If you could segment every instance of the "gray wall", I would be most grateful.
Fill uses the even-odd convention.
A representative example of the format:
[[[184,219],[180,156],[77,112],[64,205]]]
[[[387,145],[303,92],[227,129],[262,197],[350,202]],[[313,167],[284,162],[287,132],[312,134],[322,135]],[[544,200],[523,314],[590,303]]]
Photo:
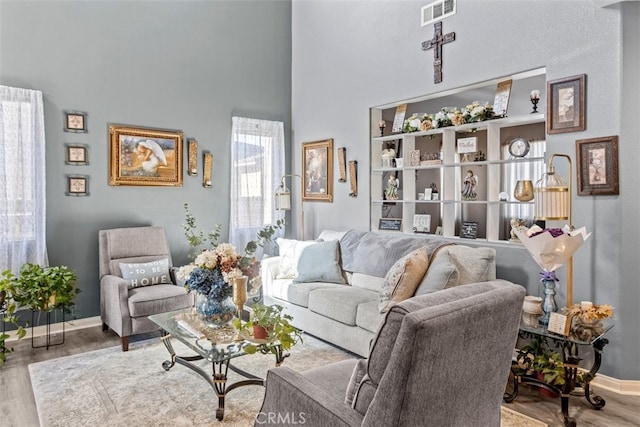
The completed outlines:
[[[421,52],[421,42],[433,38],[433,25],[420,28],[420,9],[426,1],[294,1],[292,11],[292,85],[293,173],[301,173],[300,149],[303,142],[334,137],[335,147],[346,147],[348,160],[358,160],[359,197],[349,197],[349,186],[335,181],[334,203],[305,203],[306,236],[316,235],[323,229],[367,229],[369,213],[369,107],[438,92],[545,66],[548,81],[584,73],[587,77],[587,130],[548,136],[548,151],[575,156],[575,139],[620,135],[620,196],[579,197],[574,194],[574,224],[587,227],[594,235],[576,254],[574,262],[574,301],[589,300],[613,305],[616,310],[616,326],[609,334],[610,344],[606,347],[602,373],[621,379],[640,379],[640,355],[637,351],[640,334],[637,243],[640,239],[637,226],[638,198],[634,183],[638,182],[637,169],[639,131],[635,104],[640,96],[638,88],[638,12],[640,4],[635,2],[619,3],[603,8],[590,1],[482,1],[458,0],[458,14],[443,21],[443,32],[456,31],[456,40],[444,46],[443,83],[433,84],[433,51]],[[539,294],[538,268],[525,250],[498,247],[498,275],[526,286],[530,294]],[[559,272],[560,281],[558,303],[564,303],[565,268]],[[512,99],[510,103],[530,103],[527,99]]]
[[[123,226],[153,225],[166,227],[176,265],[186,262],[188,248],[181,229],[184,218],[183,203],[189,203],[201,226],[209,230],[217,223],[223,224],[223,238],[228,234],[231,116],[236,115],[283,121],[288,136],[290,132],[291,3],[286,1],[138,1],[134,2],[98,1],[1,1],[0,6],[0,84],[41,90],[44,94],[47,154],[47,244],[51,264],[65,264],[76,270],[79,276],[78,317],[99,316],[97,235],[99,229]],[[114,123],[183,130],[186,137],[197,138],[200,148],[214,153],[213,189],[202,188],[202,174],[192,177],[184,174],[184,186],[180,188],[143,187],[112,187],[108,185],[108,123]],[[63,109],[88,111],[88,134],[63,133]],[[65,174],[90,174],[90,197],[65,197]],[[65,166],[65,143],[89,143],[89,166]]]

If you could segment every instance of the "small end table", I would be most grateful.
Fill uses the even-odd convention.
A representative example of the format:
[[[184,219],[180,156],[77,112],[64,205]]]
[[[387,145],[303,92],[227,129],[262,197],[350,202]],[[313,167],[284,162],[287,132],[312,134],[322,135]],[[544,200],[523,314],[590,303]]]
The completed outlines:
[[[593,395],[590,386],[590,382],[595,376],[601,365],[603,348],[609,341],[603,336],[615,325],[611,323],[605,326],[601,334],[589,340],[581,340],[572,335],[564,336],[549,332],[546,328],[521,325],[519,329],[519,338],[535,338],[552,341],[556,349],[562,354],[564,370],[564,385],[560,386],[552,385],[534,377],[513,374],[513,393],[504,393],[503,400],[508,403],[516,399],[518,395],[518,388],[520,383],[528,384],[551,391],[561,398],[561,406],[565,427],[575,427],[577,422],[568,414],[570,393],[576,388],[576,376],[581,359],[578,350],[580,346],[591,346],[594,351],[594,361],[586,378],[584,386],[584,397],[597,411],[605,406],[606,402],[601,396]]]

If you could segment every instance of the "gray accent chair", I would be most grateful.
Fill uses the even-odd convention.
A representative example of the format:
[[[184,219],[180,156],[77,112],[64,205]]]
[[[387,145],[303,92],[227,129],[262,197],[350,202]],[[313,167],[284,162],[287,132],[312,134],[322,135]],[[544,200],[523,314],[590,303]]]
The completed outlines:
[[[188,293],[184,287],[175,285],[175,278],[173,284],[161,284],[132,288],[121,277],[120,263],[143,263],[168,258],[170,269],[172,265],[171,256],[164,229],[160,227],[131,227],[99,231],[100,312],[104,332],[110,328],[122,338],[122,351],[128,351],[129,339],[131,335],[146,333],[158,330],[158,326],[148,319],[149,315],[192,307],[194,303],[192,294]]]
[[[465,285],[411,298],[393,307],[388,313],[373,342],[367,359],[356,359],[339,362],[299,373],[284,366],[268,370],[263,405],[254,426],[301,424],[304,418],[304,426],[407,426],[499,426],[501,404],[510,369],[525,292],[524,287],[500,280],[487,282]]]

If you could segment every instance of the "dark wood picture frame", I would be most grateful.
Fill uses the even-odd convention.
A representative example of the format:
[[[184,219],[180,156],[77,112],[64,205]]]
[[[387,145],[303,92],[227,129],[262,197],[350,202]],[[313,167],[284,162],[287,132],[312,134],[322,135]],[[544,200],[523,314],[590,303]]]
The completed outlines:
[[[80,144],[70,143],[65,145],[65,164],[70,165],[89,165],[88,154],[88,144]]]
[[[116,186],[124,185],[133,186],[166,186],[181,187],[183,183],[183,142],[184,136],[182,131],[138,127],[112,124],[109,128],[110,146],[110,168],[109,185]]]
[[[569,132],[584,131],[586,128],[586,74],[583,74],[547,82],[547,134],[555,134]]]
[[[305,201],[314,201],[333,202],[333,139],[302,143],[302,163],[304,170],[302,176],[302,182],[303,192],[302,199]]]
[[[87,114],[86,112],[67,110],[69,111],[64,111],[64,125],[63,129],[65,132],[80,133],[88,133],[87,122]]]
[[[460,238],[472,239],[476,239],[477,237],[478,222],[467,221],[463,221],[460,231]]]
[[[70,196],[89,196],[89,175],[66,175],[66,180],[67,182],[65,195]]]
[[[619,195],[618,148],[618,135],[612,136],[578,140],[576,142],[577,176],[578,187],[577,194],[581,196],[602,195]]]

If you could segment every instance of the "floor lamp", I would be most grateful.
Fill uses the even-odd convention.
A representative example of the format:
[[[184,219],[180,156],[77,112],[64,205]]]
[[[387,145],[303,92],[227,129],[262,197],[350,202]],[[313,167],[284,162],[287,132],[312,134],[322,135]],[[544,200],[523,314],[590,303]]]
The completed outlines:
[[[535,189],[535,220],[568,220],[569,229],[573,231],[572,216],[572,163],[571,159],[568,155],[560,154],[552,154],[549,161],[549,165],[545,174],[536,182]],[[563,157],[567,159],[569,166],[569,181],[568,185],[564,178],[555,172],[553,161],[555,157]],[[573,303],[573,257],[570,257],[567,262],[567,306],[570,307]]]
[[[282,176],[280,185],[275,194],[275,206],[276,210],[292,210],[291,198],[291,194],[290,190],[286,187],[285,182],[285,178],[288,177],[292,178],[296,177],[300,179],[300,199],[301,221],[301,234],[300,236],[301,240],[304,240],[304,217],[303,202],[302,179],[301,175],[293,174],[286,174]]]

